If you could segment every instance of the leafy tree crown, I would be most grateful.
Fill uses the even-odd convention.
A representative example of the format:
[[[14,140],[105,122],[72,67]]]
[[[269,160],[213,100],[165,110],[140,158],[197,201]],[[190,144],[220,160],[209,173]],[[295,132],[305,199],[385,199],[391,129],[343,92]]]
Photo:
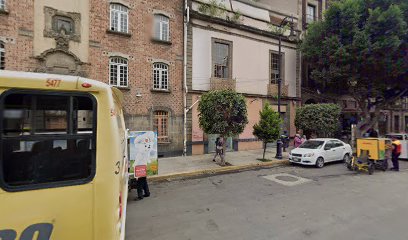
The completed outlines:
[[[211,91],[202,95],[198,106],[199,114],[199,121],[200,127],[206,134],[219,134],[225,136],[233,136],[242,133],[245,127],[248,123],[246,102],[244,96],[231,90],[219,90],[217,91]]]
[[[256,124],[254,125],[253,130],[253,134],[259,138],[257,139],[259,139],[266,143],[273,142],[277,140],[280,136],[280,127],[282,123],[282,121],[278,113],[274,111],[268,103],[266,103],[263,108],[260,112],[260,121]]]
[[[339,121],[341,110],[340,106],[336,104],[311,104],[297,109],[296,113],[295,122],[296,127],[310,133],[315,133],[319,136],[332,136],[338,131],[339,125]]]

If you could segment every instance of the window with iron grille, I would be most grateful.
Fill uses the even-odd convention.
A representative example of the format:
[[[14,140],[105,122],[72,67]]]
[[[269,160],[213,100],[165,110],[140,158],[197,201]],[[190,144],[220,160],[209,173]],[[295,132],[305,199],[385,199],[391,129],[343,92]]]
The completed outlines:
[[[5,4],[6,0],[0,0],[0,9],[4,10],[5,8]]]
[[[4,43],[0,41],[0,70],[4,70],[5,68],[5,47]]]
[[[153,68],[153,89],[158,90],[168,90],[169,84],[168,85],[169,80],[168,73],[168,65],[163,63],[154,63]]]
[[[109,70],[110,78],[110,85],[114,86],[123,87],[127,87],[128,85],[128,60],[123,58],[117,57],[114,57],[110,58]]]
[[[169,116],[168,112],[164,111],[155,111],[154,114],[154,129],[157,133],[158,137],[158,142],[161,143],[169,142],[168,131],[169,120]]]
[[[160,14],[157,14],[154,16],[155,34],[154,38],[162,41],[170,41],[169,38],[169,18],[165,16]]]
[[[223,41],[219,41],[215,40],[216,41],[213,41],[212,51],[213,73],[213,77],[218,78],[223,78],[227,79],[230,78],[231,72],[230,74],[231,68],[231,43]]]
[[[313,5],[309,5],[307,6],[306,21],[307,23],[311,23],[315,21],[316,19],[316,7]]]
[[[111,4],[110,7],[110,30],[120,32],[128,33],[128,8],[120,4]]]
[[[278,81],[280,77],[279,72],[280,58],[278,53],[271,52],[270,55],[270,83],[273,84],[278,84]]]

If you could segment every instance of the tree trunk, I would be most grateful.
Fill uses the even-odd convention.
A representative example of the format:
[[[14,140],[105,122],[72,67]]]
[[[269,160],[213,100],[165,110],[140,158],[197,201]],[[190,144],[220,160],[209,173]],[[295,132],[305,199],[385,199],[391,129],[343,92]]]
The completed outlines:
[[[235,12],[234,11],[232,3],[232,0],[229,0],[231,11],[231,12]]]
[[[221,164],[223,167],[226,163],[225,159],[226,151],[226,141],[224,136],[221,136],[223,143],[223,148],[222,153],[220,157],[221,157]]]
[[[264,142],[264,148],[263,155],[263,159],[265,159],[265,154],[267,146],[267,144],[268,143]]]
[[[358,123],[357,126],[357,132],[356,137],[361,137],[371,128],[372,128],[378,123],[380,115],[380,109],[376,109],[374,112],[366,111],[364,112],[363,116],[363,120]]]

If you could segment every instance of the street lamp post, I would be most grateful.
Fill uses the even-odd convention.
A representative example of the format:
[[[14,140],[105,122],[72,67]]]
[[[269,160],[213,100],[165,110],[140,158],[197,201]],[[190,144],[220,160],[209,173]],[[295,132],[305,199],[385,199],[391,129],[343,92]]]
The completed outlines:
[[[278,98],[277,96],[278,104],[278,113],[280,118],[281,116],[281,91],[282,77],[281,79],[282,73],[282,59],[281,54],[282,56],[282,49],[281,51],[282,45],[282,37],[284,33],[285,32],[279,32],[279,48],[278,53],[279,59],[278,72],[279,70],[278,85]],[[295,31],[294,30],[293,17],[290,17],[286,16],[282,21],[279,26],[279,29],[281,29],[286,25],[289,23],[290,27],[290,35],[288,36],[288,40],[290,41],[294,41],[296,37]],[[282,147],[283,143],[280,137],[279,137],[277,141],[277,146],[275,159],[282,159]],[[291,21],[287,21],[289,20],[289,17]]]

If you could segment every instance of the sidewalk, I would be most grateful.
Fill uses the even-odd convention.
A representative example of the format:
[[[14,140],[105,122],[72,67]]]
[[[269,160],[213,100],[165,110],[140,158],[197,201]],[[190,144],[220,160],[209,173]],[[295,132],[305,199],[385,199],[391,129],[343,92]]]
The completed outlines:
[[[223,167],[212,161],[214,154],[197,155],[193,156],[165,158],[159,158],[159,175],[148,178],[153,181],[160,181],[173,179],[188,178],[203,175],[210,175],[233,172],[252,169],[288,164],[288,152],[283,152],[283,160],[279,160],[275,159],[276,149],[270,148],[266,151],[265,158],[273,161],[263,162],[257,159],[262,158],[263,150],[261,149],[257,150],[230,152],[226,152],[226,161],[232,165]]]

